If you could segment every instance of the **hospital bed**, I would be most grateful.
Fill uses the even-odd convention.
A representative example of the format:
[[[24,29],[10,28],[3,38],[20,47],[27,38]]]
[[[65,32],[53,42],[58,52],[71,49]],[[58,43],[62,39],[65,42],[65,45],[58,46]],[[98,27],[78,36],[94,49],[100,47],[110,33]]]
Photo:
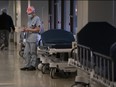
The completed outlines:
[[[47,69],[50,73],[51,78],[55,78],[56,75],[61,72],[62,73],[66,76],[71,72],[75,72],[76,70],[76,68],[69,65],[68,62],[68,58],[70,57],[70,53],[72,49],[72,42],[76,41],[75,40],[74,37],[72,33],[61,29],[52,29],[50,30],[49,30],[41,34],[41,38],[40,42],[42,43],[42,46],[39,46],[38,49],[38,54],[41,62],[38,66],[38,69],[42,71],[42,73],[46,73],[46,71]]]

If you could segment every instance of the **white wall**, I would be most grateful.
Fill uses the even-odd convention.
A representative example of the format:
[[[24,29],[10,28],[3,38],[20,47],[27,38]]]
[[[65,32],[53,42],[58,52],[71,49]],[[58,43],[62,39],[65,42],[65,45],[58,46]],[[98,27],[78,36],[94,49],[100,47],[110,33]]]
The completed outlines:
[[[80,31],[81,28],[82,30],[82,27],[86,25],[88,22],[88,1],[83,1],[79,0],[77,3],[77,19],[78,17],[77,22],[78,29],[76,30]]]
[[[28,5],[28,0],[23,0],[25,1],[21,1],[21,26],[26,25],[27,25],[28,17],[26,12]]]
[[[106,21],[110,23],[111,24],[113,24],[113,5],[112,0],[110,1],[89,1],[88,6],[89,6],[88,9],[88,14],[89,12],[88,17],[88,21]]]
[[[49,29],[48,28],[48,1],[46,0],[30,0],[31,2],[30,6],[31,5],[34,6],[36,10],[36,14],[42,19],[40,20],[43,20],[45,30]],[[42,14],[43,14],[43,15],[42,16]]]
[[[11,9],[8,8],[9,4],[9,1],[4,0],[0,0],[0,15],[1,13],[1,9],[4,8],[5,8],[9,11]]]
[[[79,0],[77,3],[77,10],[78,8],[77,13],[78,18],[77,22],[78,30],[79,32],[81,28],[82,29],[88,22],[92,22],[105,21],[115,26],[116,28],[116,15],[115,17],[116,11],[116,1],[112,0],[108,1],[87,1],[89,0],[83,1]]]

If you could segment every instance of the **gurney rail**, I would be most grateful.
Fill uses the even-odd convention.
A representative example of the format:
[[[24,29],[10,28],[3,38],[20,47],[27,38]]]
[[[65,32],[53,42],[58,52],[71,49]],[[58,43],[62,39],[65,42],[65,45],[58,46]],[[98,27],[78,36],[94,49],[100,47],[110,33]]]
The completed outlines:
[[[115,84],[114,81],[115,83],[115,78],[114,73],[115,75],[114,71],[115,69],[114,62],[111,57],[101,54],[97,52],[92,51],[90,48],[79,44],[77,44],[77,49],[73,49],[73,50],[77,50],[77,56],[76,58],[72,58],[79,64],[76,64],[76,66],[77,68],[82,70],[88,73],[90,77],[90,79],[96,80],[96,81],[101,83],[105,85],[106,87],[110,86],[108,87],[115,87],[114,84]],[[73,55],[73,51],[72,54],[70,55]]]

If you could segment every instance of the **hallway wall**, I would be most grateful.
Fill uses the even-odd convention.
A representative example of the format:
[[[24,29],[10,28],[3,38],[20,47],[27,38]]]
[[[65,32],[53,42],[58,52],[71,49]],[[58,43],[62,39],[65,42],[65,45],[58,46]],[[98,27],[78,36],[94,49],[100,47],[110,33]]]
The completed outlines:
[[[110,23],[111,24],[113,24],[113,9],[114,11],[113,6],[113,2],[111,1],[89,1],[88,6],[88,21],[91,21],[89,22],[94,21],[106,21]]]
[[[83,1],[79,0],[77,3],[77,18],[78,16],[77,23],[77,32],[81,30],[80,29],[88,23],[88,1]]]
[[[26,11],[26,10],[28,6],[28,1],[21,1],[21,25],[24,26],[22,25],[27,25],[28,17]]]
[[[8,7],[9,5],[9,1],[0,0],[0,15],[1,13],[1,9],[3,8],[7,8],[9,11]]]
[[[78,24],[77,22],[78,26],[77,24],[78,28],[78,31],[81,31],[79,30],[89,22],[95,21],[94,22],[102,21],[106,21],[116,27],[116,15],[115,17],[116,11],[116,1],[112,0],[108,1],[91,1],[85,0],[87,1],[81,1],[79,0],[77,3],[77,10],[78,8],[77,12],[78,10],[77,16],[78,14]]]
[[[40,18],[42,22],[43,20],[45,30],[49,29],[48,28],[48,1],[46,0],[31,0],[31,5],[35,7],[36,11],[36,13]]]
[[[108,1],[83,1],[79,0],[77,3],[77,7],[78,11],[77,9],[78,13],[77,11],[78,19],[77,25],[78,27],[78,31],[80,31],[80,29],[90,21],[106,21],[115,26],[116,26],[116,15],[115,17],[116,11],[116,1],[112,0]],[[39,15],[41,19],[43,19],[45,25],[45,29],[48,29],[48,2],[47,0],[43,1],[36,1],[31,0],[31,5],[34,5],[37,11],[37,15]],[[1,0],[0,3],[0,9],[4,7],[6,7],[8,10],[8,12],[12,17],[14,21],[15,24],[15,14],[13,13],[14,11],[14,1],[11,0],[9,3],[9,1],[5,1]],[[21,16],[22,22],[21,20],[21,25],[22,25],[26,24],[27,18],[27,16],[25,12],[27,7],[28,2],[26,1],[21,1],[21,5],[22,7],[21,12],[22,10]],[[43,17],[42,15],[43,13]]]

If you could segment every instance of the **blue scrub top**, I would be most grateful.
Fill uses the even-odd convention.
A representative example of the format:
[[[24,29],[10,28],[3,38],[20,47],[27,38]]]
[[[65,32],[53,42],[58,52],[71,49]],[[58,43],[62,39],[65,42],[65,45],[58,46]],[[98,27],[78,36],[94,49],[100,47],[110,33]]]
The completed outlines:
[[[41,22],[39,17],[37,16],[36,16],[33,18],[28,20],[28,25],[27,23],[28,27],[29,28],[33,29],[33,28],[41,26]],[[40,33],[28,32],[27,31],[26,40],[28,42],[37,42],[38,40],[38,34]]]

